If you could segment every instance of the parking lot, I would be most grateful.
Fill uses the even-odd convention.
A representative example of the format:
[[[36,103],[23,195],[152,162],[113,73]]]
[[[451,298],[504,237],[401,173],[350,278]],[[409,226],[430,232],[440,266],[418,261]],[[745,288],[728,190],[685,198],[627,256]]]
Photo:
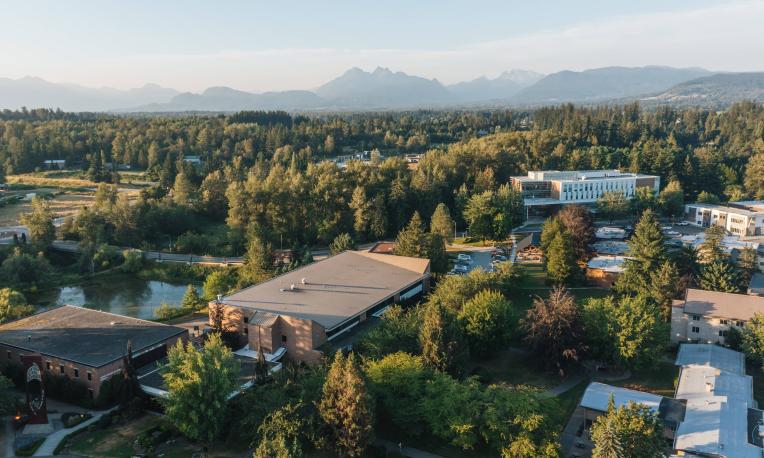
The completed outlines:
[[[508,255],[507,250],[502,249],[500,250],[493,247],[480,247],[458,246],[459,251],[454,260],[454,268],[448,273],[459,275],[465,274],[475,269],[480,268],[486,271],[493,271],[492,261],[496,260],[500,261],[504,261],[508,260]]]

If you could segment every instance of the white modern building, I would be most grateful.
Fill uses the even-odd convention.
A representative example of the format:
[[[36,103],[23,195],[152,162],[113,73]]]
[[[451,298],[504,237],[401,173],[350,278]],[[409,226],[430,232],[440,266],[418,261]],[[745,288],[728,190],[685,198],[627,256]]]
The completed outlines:
[[[692,224],[702,227],[709,227],[713,225],[719,225],[729,232],[742,236],[764,235],[764,201],[741,201],[731,202],[724,205],[697,203],[685,205],[684,219]]]
[[[515,189],[522,192],[526,208],[529,212],[533,207],[551,207],[569,204],[592,204],[605,193],[613,191],[622,192],[626,198],[632,198],[635,194],[637,188],[646,187],[657,193],[660,188],[660,178],[657,176],[623,172],[616,170],[560,171],[531,171],[525,176],[519,176],[511,177],[510,182]]]

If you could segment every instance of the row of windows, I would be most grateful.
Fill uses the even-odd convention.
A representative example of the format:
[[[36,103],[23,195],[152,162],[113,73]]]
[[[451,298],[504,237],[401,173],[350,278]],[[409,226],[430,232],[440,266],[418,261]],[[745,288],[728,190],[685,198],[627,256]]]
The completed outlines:
[[[734,320],[724,319],[720,319],[720,324],[723,325],[730,325],[730,323]],[[734,325],[737,327],[742,327],[745,325],[745,321],[744,321],[736,320],[738,321],[734,321]],[[700,315],[691,315],[693,321],[699,321],[701,317]]]
[[[717,334],[721,337],[726,337],[728,333],[728,330],[719,330]],[[700,332],[700,328],[695,326],[693,326],[692,329],[692,333],[696,333],[696,334]]]
[[[51,361],[46,361],[46,370],[53,373],[53,366]],[[58,368],[59,374],[65,375],[65,365],[59,363]],[[73,370],[73,374],[74,378],[79,378],[79,368],[74,367]],[[87,379],[88,381],[92,381],[92,371],[86,371]],[[7,350],[7,359],[10,361],[12,358],[12,352]],[[19,360],[23,362],[23,355],[19,353]]]

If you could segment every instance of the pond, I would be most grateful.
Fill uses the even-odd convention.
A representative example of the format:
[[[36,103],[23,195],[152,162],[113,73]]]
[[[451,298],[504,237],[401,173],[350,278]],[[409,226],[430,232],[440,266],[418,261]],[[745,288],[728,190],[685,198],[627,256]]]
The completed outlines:
[[[164,302],[174,306],[180,305],[187,286],[183,284],[172,284],[160,281],[144,280],[129,276],[109,276],[89,281],[83,284],[51,289],[29,297],[29,301],[42,307],[49,307],[66,304],[86,307],[122,315],[145,319],[154,319],[154,310]],[[201,294],[201,288],[197,285],[197,289]]]

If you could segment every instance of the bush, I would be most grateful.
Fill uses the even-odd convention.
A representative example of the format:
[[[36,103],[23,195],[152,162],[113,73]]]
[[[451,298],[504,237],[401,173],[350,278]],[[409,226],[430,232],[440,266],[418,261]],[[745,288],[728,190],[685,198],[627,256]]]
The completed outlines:
[[[143,253],[137,250],[124,250],[123,255],[124,261],[121,267],[121,270],[127,273],[136,273],[140,271],[143,267],[144,262]]]
[[[33,456],[36,451],[39,447],[44,441],[44,438],[40,438],[19,448],[15,452],[16,456]]]
[[[61,419],[63,423],[65,428],[71,428],[78,425],[83,422],[93,417],[91,414],[87,413],[65,412],[67,413],[62,414]]]

